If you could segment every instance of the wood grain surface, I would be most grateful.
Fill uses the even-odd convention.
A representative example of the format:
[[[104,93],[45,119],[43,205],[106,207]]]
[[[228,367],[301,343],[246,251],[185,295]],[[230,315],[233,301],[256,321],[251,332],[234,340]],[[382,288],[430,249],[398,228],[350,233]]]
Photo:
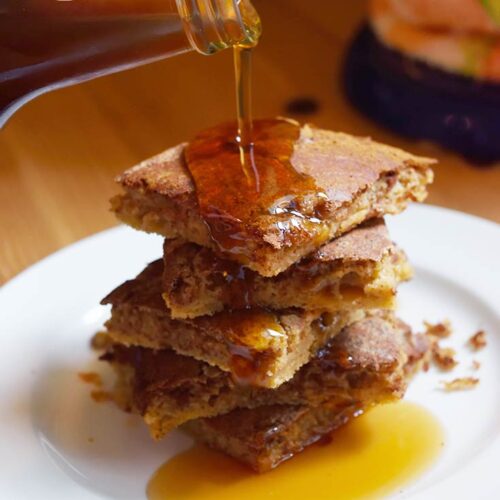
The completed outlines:
[[[113,179],[116,174],[139,161],[192,136],[199,129],[235,116],[232,54],[228,51],[212,57],[188,54],[44,95],[21,109],[0,133],[0,283],[4,282],[34,262],[60,248],[83,237],[117,224],[108,210],[108,199],[116,190]],[[339,81],[340,69],[346,47],[355,30],[362,22],[366,5],[364,1],[282,0],[254,0],[263,20],[264,36],[255,54],[254,95],[254,113],[256,117],[286,115],[286,105],[291,99],[309,97],[320,103],[318,111],[306,119],[320,126],[362,135],[405,148],[416,153],[434,156],[440,160],[428,202],[500,221],[500,168],[476,169],[454,155],[429,144],[412,143],[378,127],[352,109],[344,99]]]

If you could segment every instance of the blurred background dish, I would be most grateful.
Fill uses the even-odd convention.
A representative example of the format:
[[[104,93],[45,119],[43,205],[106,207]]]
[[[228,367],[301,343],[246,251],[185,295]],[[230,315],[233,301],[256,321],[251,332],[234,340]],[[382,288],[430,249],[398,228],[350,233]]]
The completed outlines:
[[[371,28],[367,27],[359,33],[350,49],[345,68],[345,86],[347,95],[355,106],[368,116],[398,133],[416,139],[428,139],[460,154],[473,163],[487,165],[500,160],[500,84],[470,77],[433,67],[415,57],[409,57],[382,44]],[[438,59],[438,54],[431,49],[429,53]]]
[[[443,29],[447,30],[499,34],[500,32],[500,3],[496,0],[389,0],[389,7],[399,18],[417,26],[421,26],[434,29]]]
[[[494,19],[486,8],[478,2],[449,0],[432,3],[426,0],[371,0],[368,25],[356,37],[348,53],[345,69],[345,89],[352,103],[364,113],[381,124],[413,139],[427,139],[459,153],[472,162],[490,164],[500,160],[500,37]],[[449,15],[456,6],[453,18]]]
[[[108,210],[108,200],[116,189],[112,177],[130,166],[193,135],[198,130],[235,117],[232,53],[227,52],[206,58],[194,53],[144,66],[44,95],[23,107],[0,132],[0,225],[2,232],[0,243],[0,284],[29,265],[59,248],[82,237],[117,224]],[[323,127],[371,137],[425,156],[437,157],[440,161],[429,199],[431,203],[456,209],[500,221],[500,168],[474,169],[472,163],[427,141],[415,142],[378,125],[353,108],[343,92],[342,71],[346,53],[354,36],[367,18],[368,2],[361,0],[351,2],[312,0],[306,4],[300,0],[253,0],[263,21],[263,36],[255,52],[254,75],[254,113],[256,117],[287,115]]]
[[[209,2],[202,0],[195,2],[183,0],[119,0],[74,2],[47,0],[0,0],[0,128],[19,107],[45,92],[58,89],[184,53],[193,50],[205,55],[210,55],[234,46],[250,47],[257,43],[261,29],[260,20],[249,0]]]
[[[500,27],[496,25],[479,0],[447,0],[431,3],[427,0],[371,0],[369,11],[369,22],[378,40],[384,45],[409,57],[426,63],[433,68],[444,70],[456,75],[467,76],[479,81],[500,82]],[[448,19],[445,13],[452,14],[458,17]],[[476,19],[479,13],[483,13],[483,18]],[[421,10],[416,9],[420,4]]]

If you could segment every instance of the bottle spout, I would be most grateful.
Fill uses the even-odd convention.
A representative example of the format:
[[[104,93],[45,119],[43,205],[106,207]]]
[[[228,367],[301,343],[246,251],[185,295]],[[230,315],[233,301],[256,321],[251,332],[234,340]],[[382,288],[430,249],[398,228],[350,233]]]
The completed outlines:
[[[237,46],[250,48],[257,45],[262,30],[259,15],[249,0],[176,0],[178,10],[182,19],[185,33],[193,48],[204,55],[210,55],[223,49]]]

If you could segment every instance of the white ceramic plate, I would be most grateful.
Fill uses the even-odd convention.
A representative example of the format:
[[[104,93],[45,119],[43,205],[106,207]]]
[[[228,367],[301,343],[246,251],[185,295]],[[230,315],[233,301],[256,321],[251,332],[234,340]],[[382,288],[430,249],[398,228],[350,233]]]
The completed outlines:
[[[89,397],[89,387],[78,380],[76,372],[96,369],[88,340],[108,316],[108,309],[98,305],[101,298],[116,285],[138,273],[146,263],[159,257],[161,250],[161,239],[120,227],[88,238],[52,255],[21,274],[0,290],[1,361],[0,370],[0,499],[39,499],[144,498],[146,483],[154,471],[169,457],[190,446],[192,440],[176,432],[159,444],[152,442],[139,419],[122,413],[109,404],[96,404]],[[434,372],[418,377],[406,397],[426,407],[441,421],[446,433],[445,449],[435,465],[416,481],[406,486],[397,496],[431,499],[499,499],[500,482],[500,230],[497,225],[468,215],[428,206],[416,206],[389,221],[392,237],[406,250],[417,271],[415,279],[400,289],[400,316],[416,327],[421,327],[423,320],[438,321],[449,317],[456,328],[450,343],[462,347],[469,336],[481,327],[488,332],[488,347],[473,357],[481,362],[479,387],[471,391],[444,393],[436,389],[442,379],[462,375],[476,375],[469,369],[472,356],[465,348],[459,351],[462,362],[449,376]]]

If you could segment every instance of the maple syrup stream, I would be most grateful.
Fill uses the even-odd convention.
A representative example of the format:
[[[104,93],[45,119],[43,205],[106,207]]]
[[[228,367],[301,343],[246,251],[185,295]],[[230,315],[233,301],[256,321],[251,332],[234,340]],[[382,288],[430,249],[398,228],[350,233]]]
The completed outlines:
[[[236,89],[236,102],[238,133],[236,138],[239,148],[240,160],[243,171],[248,183],[258,192],[260,191],[260,178],[255,162],[253,143],[252,101],[251,96],[252,60],[252,47],[235,46],[233,50],[234,58],[235,79]]]

